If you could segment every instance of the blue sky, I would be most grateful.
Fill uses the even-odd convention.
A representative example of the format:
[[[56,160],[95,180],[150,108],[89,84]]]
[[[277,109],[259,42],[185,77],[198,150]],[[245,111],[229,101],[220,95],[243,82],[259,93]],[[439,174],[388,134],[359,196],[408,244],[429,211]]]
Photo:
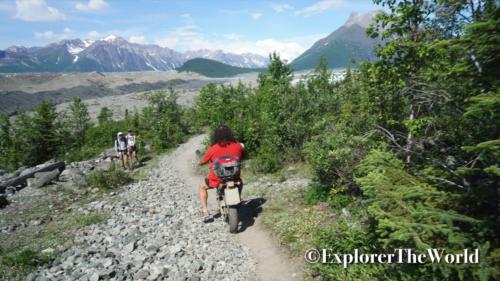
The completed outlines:
[[[327,35],[343,24],[352,12],[366,12],[380,9],[369,0],[260,1],[200,0],[192,1],[158,0],[0,0],[0,50],[12,45],[41,46],[67,38],[100,39],[112,34],[120,36],[132,42],[156,44],[179,51],[202,49],[221,49],[225,51],[237,53],[250,52],[262,54],[277,51],[286,59],[292,59],[308,48],[317,40]]]

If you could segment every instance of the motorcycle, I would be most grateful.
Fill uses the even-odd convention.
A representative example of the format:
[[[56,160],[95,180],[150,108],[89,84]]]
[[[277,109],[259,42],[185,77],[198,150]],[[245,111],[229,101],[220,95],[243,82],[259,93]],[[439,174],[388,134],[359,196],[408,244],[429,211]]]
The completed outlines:
[[[216,193],[216,199],[218,206],[220,215],[224,222],[228,223],[230,233],[236,233],[237,231],[239,221],[238,210],[240,206],[241,200],[240,196],[243,184],[239,179],[239,160],[236,166],[231,164],[227,165],[222,164],[223,167],[215,168],[215,173],[222,179],[222,183],[215,189]],[[201,153],[198,149],[195,154],[200,157]],[[222,158],[230,159],[233,157],[223,157]],[[237,169],[237,173],[233,173],[236,171]]]
[[[241,201],[240,194],[242,186],[242,182],[233,180],[224,180],[220,187],[216,189],[216,198],[221,216],[224,221],[229,224],[229,229],[230,233],[236,233],[237,231],[239,220],[238,211]]]

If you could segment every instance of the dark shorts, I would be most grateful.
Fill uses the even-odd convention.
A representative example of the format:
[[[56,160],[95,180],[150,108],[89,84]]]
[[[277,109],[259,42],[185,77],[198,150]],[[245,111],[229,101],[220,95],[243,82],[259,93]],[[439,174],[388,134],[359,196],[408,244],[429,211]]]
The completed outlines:
[[[128,149],[129,152],[137,152],[137,150],[136,145],[132,145],[134,146],[130,146]]]

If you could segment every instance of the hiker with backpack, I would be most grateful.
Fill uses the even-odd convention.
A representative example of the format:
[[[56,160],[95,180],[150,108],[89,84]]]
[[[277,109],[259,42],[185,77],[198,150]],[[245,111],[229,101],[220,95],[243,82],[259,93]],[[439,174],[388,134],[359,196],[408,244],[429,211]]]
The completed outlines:
[[[199,184],[199,196],[201,204],[201,212],[200,216],[206,219],[209,215],[207,204],[208,198],[208,189],[219,188],[223,181],[214,173],[214,167],[220,159],[224,158],[224,161],[227,161],[229,155],[235,161],[240,161],[245,157],[244,145],[234,139],[231,129],[227,126],[221,125],[213,132],[213,143],[207,150],[205,154],[198,164],[203,165],[209,163],[210,165],[210,174]],[[241,181],[241,180],[238,174],[238,180]]]
[[[127,146],[128,159],[131,163],[132,159],[132,157],[134,157],[136,162],[139,162],[137,154],[136,137],[133,132],[133,131],[129,129],[128,132],[127,136],[126,134]]]
[[[127,139],[122,132],[118,132],[115,141],[115,150],[119,159],[121,159],[122,166],[125,170],[126,169],[126,165],[129,166],[128,164],[127,147]]]

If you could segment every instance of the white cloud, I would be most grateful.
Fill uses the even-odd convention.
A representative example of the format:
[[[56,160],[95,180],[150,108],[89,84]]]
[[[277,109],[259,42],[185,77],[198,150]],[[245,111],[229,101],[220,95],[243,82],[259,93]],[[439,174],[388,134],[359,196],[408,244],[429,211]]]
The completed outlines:
[[[143,44],[145,43],[145,37],[143,36],[130,36],[128,40],[128,41],[132,43]]]
[[[86,34],[90,37],[88,38],[95,39],[102,37],[100,33],[94,30],[89,32]]]
[[[229,40],[237,40],[241,39],[242,36],[234,33],[227,33],[229,34],[224,34],[224,38],[225,38]]]
[[[251,19],[258,20],[263,16],[263,14],[259,12],[254,12],[256,13],[252,13],[249,15],[253,18]]]
[[[285,3],[285,4],[272,3],[271,6],[276,13],[281,13],[286,11],[287,10],[293,10],[294,8],[294,7],[290,5]]]
[[[108,7],[110,5],[104,0],[89,0],[87,4],[86,4],[79,2],[75,5],[76,9],[86,12],[89,11],[97,11],[102,10]]]
[[[55,35],[54,32],[49,30],[50,31],[40,32],[35,32],[34,34],[35,38],[40,39],[53,39]]]
[[[43,32],[34,32],[34,36],[36,39],[45,40],[59,40],[68,39],[73,31],[69,28],[67,27],[63,29],[64,30],[60,33],[57,33],[50,30]]]
[[[15,17],[15,18],[26,21],[52,21],[63,20],[66,18],[64,14],[54,7],[48,6],[45,0],[16,0],[16,7],[17,11]]]
[[[324,35],[314,35],[302,37],[298,37],[279,40],[270,38],[261,39],[256,41],[242,40],[241,37],[235,39],[233,35],[227,33],[224,37],[228,40],[216,40],[205,37],[196,25],[187,25],[173,29],[154,41],[158,45],[180,51],[207,49],[212,50],[222,50],[226,52],[239,54],[246,53],[253,53],[262,55],[267,57],[271,53],[275,51],[280,54],[282,58],[290,61],[299,55],[303,52]]]
[[[306,17],[316,14],[321,13],[332,8],[332,7],[337,6],[343,4],[343,0],[322,0],[312,5],[306,7],[302,9],[295,12],[296,15],[302,15]]]

